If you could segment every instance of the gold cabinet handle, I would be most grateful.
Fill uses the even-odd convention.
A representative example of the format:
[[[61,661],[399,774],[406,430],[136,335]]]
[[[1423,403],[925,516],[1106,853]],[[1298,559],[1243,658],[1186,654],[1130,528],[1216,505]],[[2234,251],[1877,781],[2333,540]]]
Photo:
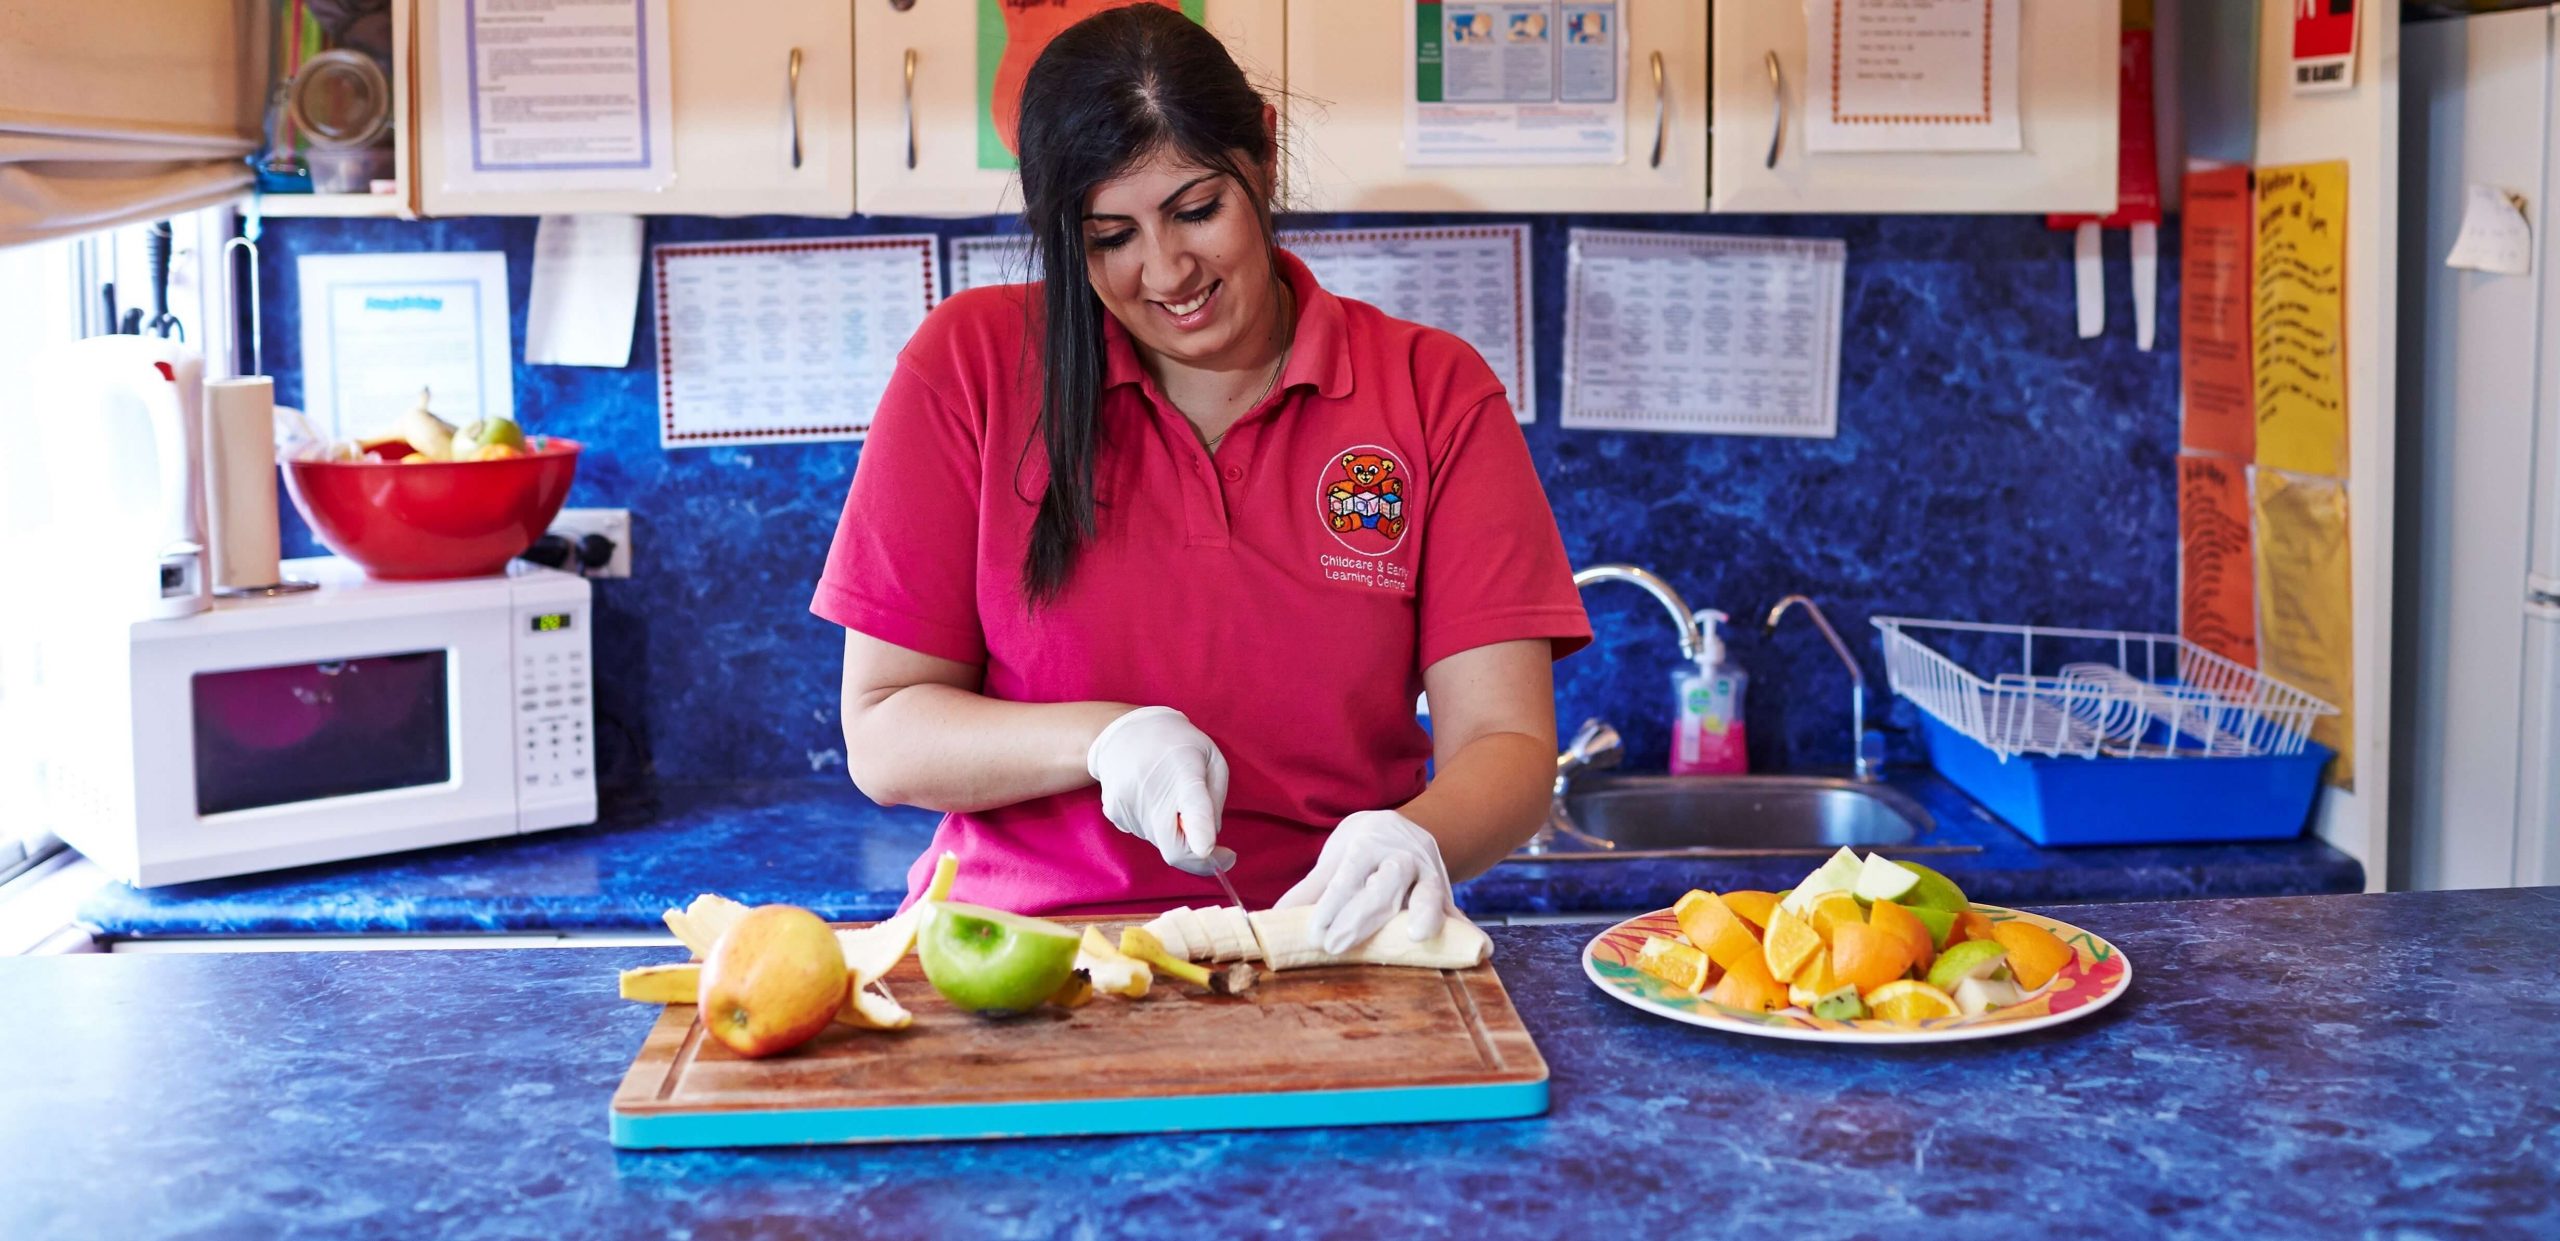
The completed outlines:
[[[1667,98],[1664,87],[1665,75],[1663,54],[1657,49],[1650,55],[1650,68],[1656,103],[1656,116],[1654,137],[1649,166],[1657,169],[1662,165],[1667,131]]]
[[[803,57],[802,49],[795,47],[790,49],[787,68],[788,84],[790,147],[790,167],[798,170],[803,164],[803,149],[800,110],[799,87]]]
[[[905,50],[903,57],[903,80],[902,112],[906,138],[905,167],[911,170],[917,166],[917,135],[914,111],[914,97],[913,92],[917,59],[916,51],[911,48]]]
[[[1768,150],[1764,163],[1765,168],[1774,169],[1780,157],[1785,121],[1785,98],[1779,60],[1773,49],[1765,54],[1765,66],[1771,87],[1773,107],[1773,123]]]

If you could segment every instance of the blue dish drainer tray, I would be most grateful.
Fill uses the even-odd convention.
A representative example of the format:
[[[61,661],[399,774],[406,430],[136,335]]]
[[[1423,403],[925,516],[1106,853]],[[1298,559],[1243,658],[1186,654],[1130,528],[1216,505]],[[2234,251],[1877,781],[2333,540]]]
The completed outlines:
[[[1919,707],[1931,764],[1946,778],[2039,845],[2096,845],[2285,839],[2305,831],[2330,750],[2309,738],[2312,723],[2337,709],[2311,695],[2168,634],[2069,629],[1878,617],[1892,688]]]

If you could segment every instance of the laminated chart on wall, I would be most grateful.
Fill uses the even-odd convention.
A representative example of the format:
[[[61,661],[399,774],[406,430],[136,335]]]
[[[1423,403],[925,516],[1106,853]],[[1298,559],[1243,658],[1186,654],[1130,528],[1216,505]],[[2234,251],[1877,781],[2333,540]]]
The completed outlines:
[[[945,277],[945,297],[982,286],[1032,282],[1041,278],[1033,269],[1031,239],[1023,234],[995,234],[982,236],[957,237],[950,240],[950,258]]]
[[[1626,158],[1628,48],[1624,0],[1394,0],[1404,12],[1404,163],[1409,167],[1544,164],[1617,164]]]
[[[2183,446],[2247,461],[2254,456],[2256,438],[2252,378],[2252,288],[2251,241],[2255,226],[2248,168],[2191,169],[2185,177],[2180,312],[2181,383],[2184,407]]]
[[[1281,232],[1275,240],[1306,263],[1320,286],[1337,296],[1367,302],[1389,315],[1449,331],[1473,346],[1504,384],[1517,421],[1530,422],[1535,416],[1529,225],[1523,224]],[[1016,233],[952,239],[948,279],[951,294],[985,285],[1032,281],[1029,238]]]
[[[861,438],[870,424],[899,353],[936,301],[936,239],[928,234],[823,239],[666,244],[655,248],[662,445],[672,447]]]
[[[1390,316],[1446,330],[1472,345],[1503,383],[1517,421],[1535,420],[1534,359],[1529,334],[1531,323],[1530,229],[1524,224],[1283,232],[1278,243],[1305,262],[1321,287],[1338,296],[1371,303]]]
[[[2246,667],[2257,668],[2255,573],[2252,561],[2251,500],[2245,462],[2189,452],[2179,458],[2180,634],[2205,649]]]
[[[2348,475],[2344,295],[2346,279],[2347,169],[2344,162],[2259,168],[2256,175],[2253,339],[2257,464],[2279,469],[2340,479]]]
[[[1846,243],[1835,239],[1739,237],[1576,229],[1569,245],[1562,425],[1571,428],[1818,437],[1835,435]]]
[[[2260,468],[2252,470],[2254,558],[2257,582],[2260,667],[2265,674],[2336,705],[2341,713],[2314,721],[2312,736],[2338,753],[2330,779],[2352,791],[2355,771],[2352,746],[2354,732],[2353,631],[2347,491],[2345,482]]]

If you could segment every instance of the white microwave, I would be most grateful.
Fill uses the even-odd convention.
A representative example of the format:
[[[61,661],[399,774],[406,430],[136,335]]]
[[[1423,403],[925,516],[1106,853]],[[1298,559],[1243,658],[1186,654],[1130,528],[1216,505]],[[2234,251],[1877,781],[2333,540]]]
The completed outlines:
[[[209,611],[173,619],[89,623],[69,614],[38,625],[33,698],[41,717],[39,786],[54,833],[129,884],[153,886],[589,823],[596,820],[589,583],[579,576],[518,561],[502,574],[470,579],[402,582],[369,580],[351,563],[331,557],[284,561],[285,576],[319,583],[306,593],[216,601]]]

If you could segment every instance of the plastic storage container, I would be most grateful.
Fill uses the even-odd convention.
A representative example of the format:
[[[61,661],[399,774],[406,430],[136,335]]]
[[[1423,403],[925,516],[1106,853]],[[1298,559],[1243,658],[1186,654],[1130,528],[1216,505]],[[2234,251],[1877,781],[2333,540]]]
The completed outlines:
[[[2221,658],[2174,635],[1976,624],[1879,616],[1891,686],[1922,710],[1924,738],[1933,767],[2039,845],[2101,845],[2285,839],[2304,832],[2330,751],[2307,737],[2311,723],[2336,708],[2288,685]]]

